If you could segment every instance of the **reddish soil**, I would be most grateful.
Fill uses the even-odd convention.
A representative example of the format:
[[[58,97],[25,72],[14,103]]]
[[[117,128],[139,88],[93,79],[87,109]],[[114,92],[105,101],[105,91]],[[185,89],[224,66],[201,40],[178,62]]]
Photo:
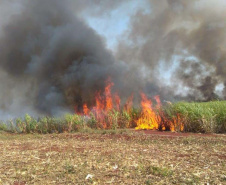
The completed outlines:
[[[166,131],[150,130],[136,130],[136,132],[139,132],[144,133],[150,135],[164,136],[167,137],[187,137],[191,136],[204,137],[213,137],[226,136],[225,134],[211,134],[195,133],[182,133],[174,132]]]

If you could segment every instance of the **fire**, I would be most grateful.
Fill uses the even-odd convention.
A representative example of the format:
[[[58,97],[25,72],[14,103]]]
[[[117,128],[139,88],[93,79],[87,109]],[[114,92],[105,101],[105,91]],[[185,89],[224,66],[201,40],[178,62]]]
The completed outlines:
[[[103,95],[102,96],[100,91],[96,93],[95,99],[96,101],[96,105],[97,106],[93,107],[92,112],[94,115],[97,121],[99,126],[105,129],[111,127],[110,122],[106,120],[107,117],[110,111],[114,110],[114,104],[113,100],[115,100],[115,102],[116,110],[120,111],[120,98],[118,94],[114,94],[114,99],[111,90],[114,85],[114,82],[113,84],[109,78],[106,82],[106,85],[105,90]],[[89,115],[88,114],[90,111],[87,107],[85,103],[83,106],[83,111],[85,115]]]
[[[112,96],[111,91],[111,89],[114,84],[115,83],[112,83],[109,79],[107,82],[107,87],[106,85],[105,90],[106,104],[106,108],[105,106],[106,111],[112,110],[113,106]]]
[[[130,112],[132,108],[133,104],[133,97],[134,99],[133,93],[127,100],[125,105],[124,108],[124,109],[126,112]]]
[[[157,108],[160,108],[161,106],[160,96],[158,95],[154,97],[154,98],[157,103]]]
[[[104,101],[103,101],[101,96],[100,93],[101,92],[97,92],[96,97],[95,95],[96,105],[96,109],[102,111],[100,110],[104,110],[105,104],[104,106]]]
[[[103,114],[105,109],[105,105],[100,93],[99,91],[96,95],[95,99],[96,101],[96,107],[94,107],[93,112],[97,120],[97,121],[101,123],[104,129],[107,127],[104,119],[104,115]]]
[[[87,106],[87,104],[84,104],[83,107],[83,111],[84,115],[88,115],[90,111]]]
[[[182,118],[181,119],[180,115],[178,115],[172,120],[174,121],[170,122],[170,130],[172,131],[181,130],[179,131],[184,131],[184,126]]]
[[[154,129],[158,129],[159,125],[158,122],[159,118],[157,114],[153,111],[152,105],[152,101],[148,99],[146,95],[143,93],[141,93],[141,97],[142,99],[141,103],[142,109],[142,115],[138,121],[137,122],[136,121],[137,125],[136,129],[148,129],[152,130]]]
[[[119,111],[120,111],[120,106],[121,100],[117,92],[115,95],[115,97],[114,95],[116,105],[114,106],[116,106],[116,110]]]
[[[163,111],[161,111],[161,103],[159,95],[154,97],[155,102],[153,104],[152,100],[147,98],[147,97],[144,93],[140,93],[141,97],[141,107],[142,109],[138,116],[132,116],[133,110],[133,101],[134,97],[133,94],[128,98],[125,104],[123,109],[121,109],[121,101],[120,97],[118,93],[112,93],[112,88],[114,84],[109,78],[106,82],[106,86],[103,94],[99,91],[97,92],[95,97],[96,105],[91,109],[88,108],[87,104],[83,104],[83,114],[90,117],[90,112],[94,116],[99,128],[107,129],[112,127],[113,122],[117,121],[119,119],[115,116],[123,113],[121,112],[126,112],[135,120],[132,120],[136,125],[135,129],[139,129],[162,130],[167,130],[176,131],[178,130],[183,131],[184,127],[182,118],[178,115],[174,118],[166,118]]]

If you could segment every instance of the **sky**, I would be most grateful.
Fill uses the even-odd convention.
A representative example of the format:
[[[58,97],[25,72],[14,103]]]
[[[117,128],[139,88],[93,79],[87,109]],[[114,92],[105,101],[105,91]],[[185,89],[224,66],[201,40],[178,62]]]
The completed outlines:
[[[90,13],[90,9],[87,9],[87,11],[83,11],[79,15],[81,19],[85,20],[86,23],[92,28],[100,35],[104,38],[106,42],[107,48],[114,52],[116,48],[117,44],[117,40],[120,39],[127,30],[129,27],[130,21],[130,17],[135,14],[138,10],[147,11],[149,13],[150,9],[146,1],[147,0],[139,0],[141,1],[133,0],[128,1],[119,4],[121,5],[116,8],[111,8],[113,9],[108,12],[106,12],[99,16],[96,16],[92,13]],[[15,0],[11,1],[4,0],[1,2],[0,11],[2,15],[5,15],[0,17],[0,24],[3,24],[8,21],[8,19],[12,14],[16,14],[20,12],[22,5]],[[9,11],[8,7],[10,7],[11,11]]]
[[[114,52],[116,48],[117,44],[117,40],[120,40],[120,37],[123,37],[123,34],[126,33],[130,23],[130,17],[135,14],[138,10],[141,10],[145,12],[149,12],[150,10],[147,4],[146,0],[137,1],[135,0],[130,0],[132,1],[127,1],[119,6],[118,8],[111,11],[101,16],[96,16],[90,15],[85,12],[81,15],[85,20],[90,27],[91,27],[100,35],[106,40],[107,48],[113,51]]]
[[[215,90],[219,91],[226,99],[226,69],[225,65],[226,51],[225,42],[226,24],[225,20],[226,0],[220,0],[111,0],[5,0],[0,0],[0,88],[0,99],[9,99],[1,104],[4,109],[8,109],[20,107],[21,102],[42,111],[46,109],[41,107],[48,105],[47,101],[43,99],[44,104],[39,105],[40,97],[51,97],[55,98],[53,102],[61,98],[63,103],[59,103],[60,110],[64,102],[70,102],[69,106],[74,102],[91,101],[88,91],[104,88],[104,80],[111,76],[116,86],[124,97],[129,97],[126,93],[143,91],[151,97],[158,94],[165,100],[176,101],[186,97],[186,100],[208,100],[215,97]],[[32,79],[37,83],[33,94],[29,90],[30,86],[34,87]],[[28,102],[26,94],[23,90],[33,95]],[[43,73],[52,72],[51,78],[47,75],[43,77]],[[80,98],[71,101],[71,96]],[[30,79],[28,83],[23,79]],[[12,104],[18,101],[17,106]],[[49,67],[47,71],[43,66]],[[77,91],[69,91],[73,88]],[[12,92],[10,96],[7,91]]]
[[[104,38],[106,42],[107,48],[113,52],[116,52],[118,41],[120,41],[129,30],[129,25],[130,27],[131,22],[130,18],[136,14],[138,10],[145,12],[150,13],[151,9],[150,4],[145,0],[135,1],[137,0],[132,0],[130,1],[126,1],[117,8],[110,11],[101,16],[95,16],[91,15],[85,11],[81,14],[89,26],[92,28],[100,35]],[[170,85],[170,77],[173,71],[178,65],[181,58],[178,56],[174,56],[172,68],[169,70],[165,69],[163,65],[160,65],[158,71],[166,71],[163,73],[161,73],[161,79],[165,81],[166,85]],[[226,5],[226,1],[222,0],[213,1],[215,0],[209,0],[206,6],[209,7],[217,7],[220,11],[224,11]],[[216,86],[216,91],[220,91],[218,93],[222,91],[224,87],[222,83],[221,83]],[[196,7],[199,8],[206,2],[201,0],[196,3]],[[179,91],[188,91],[190,89],[182,86]]]

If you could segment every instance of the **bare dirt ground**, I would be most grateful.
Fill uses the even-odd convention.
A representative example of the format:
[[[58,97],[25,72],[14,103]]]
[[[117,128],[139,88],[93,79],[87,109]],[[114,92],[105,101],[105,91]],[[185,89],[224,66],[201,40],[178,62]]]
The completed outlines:
[[[226,135],[218,135],[187,134],[151,131],[130,131],[122,132],[115,131],[104,133],[89,133],[55,134],[39,135],[35,134],[23,135],[4,133],[0,133],[0,184],[13,184],[17,185],[22,184],[208,184],[226,184]]]

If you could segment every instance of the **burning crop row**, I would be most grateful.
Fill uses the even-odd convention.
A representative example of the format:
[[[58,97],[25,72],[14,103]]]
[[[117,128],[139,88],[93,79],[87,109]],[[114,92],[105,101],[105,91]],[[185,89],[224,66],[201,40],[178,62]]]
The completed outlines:
[[[100,124],[102,128],[107,129],[112,128],[113,123],[113,119],[109,119],[109,115],[115,115],[112,117],[117,117],[117,115],[122,114],[126,114],[130,115],[133,111],[133,94],[129,97],[124,106],[121,105],[121,100],[118,93],[112,94],[111,89],[114,85],[108,78],[104,93],[101,97],[101,92],[97,93],[95,98],[96,102],[96,106],[94,106],[91,110],[87,107],[87,103],[83,105],[83,112],[82,114],[88,117],[93,116],[96,120]],[[161,104],[159,96],[154,96],[155,102],[154,106],[152,100],[147,97],[144,93],[141,93],[141,109],[139,112],[139,118],[130,121],[135,123],[127,125],[128,126],[135,125],[136,130],[137,129],[160,130],[183,131],[184,129],[182,122],[177,123],[181,119],[174,119],[171,121],[166,122],[166,120],[161,112]],[[180,124],[180,127],[176,129],[174,125]]]
[[[226,133],[226,101],[218,101],[198,103],[192,103],[182,102],[161,104],[160,98],[159,96],[155,96],[153,101],[147,97],[144,93],[140,93],[141,97],[141,100],[139,108],[135,108],[134,103],[134,97],[132,94],[123,104],[118,93],[112,93],[112,88],[115,84],[108,79],[106,85],[104,92],[97,92],[95,98],[95,105],[91,107],[84,103],[82,112],[77,111],[73,114],[67,114],[62,117],[55,118],[53,117],[42,117],[37,119],[26,114],[25,117],[0,123],[0,130],[21,133],[56,133],[78,131],[84,129],[110,129],[127,128],[144,129],[164,131],[189,132],[216,133]]]

